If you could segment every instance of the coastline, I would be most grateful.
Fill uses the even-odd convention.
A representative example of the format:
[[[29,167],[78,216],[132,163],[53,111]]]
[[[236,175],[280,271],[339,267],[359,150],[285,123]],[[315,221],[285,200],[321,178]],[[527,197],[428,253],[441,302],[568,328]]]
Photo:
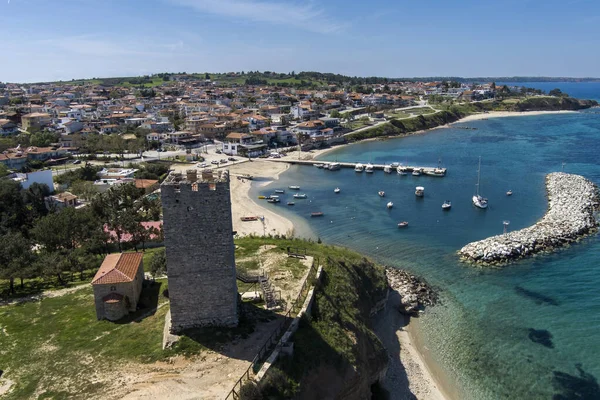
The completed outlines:
[[[250,190],[253,186],[264,186],[278,179],[279,175],[290,167],[285,163],[273,163],[259,159],[249,162],[239,163],[228,168],[231,176],[230,182],[233,229],[240,236],[255,235],[259,236],[270,235],[292,236],[294,232],[294,224],[287,218],[258,204],[250,195]],[[256,221],[241,221],[241,217],[255,216],[263,218]],[[254,180],[243,179],[238,175],[247,175],[252,175]],[[262,179],[257,182],[256,178]]]

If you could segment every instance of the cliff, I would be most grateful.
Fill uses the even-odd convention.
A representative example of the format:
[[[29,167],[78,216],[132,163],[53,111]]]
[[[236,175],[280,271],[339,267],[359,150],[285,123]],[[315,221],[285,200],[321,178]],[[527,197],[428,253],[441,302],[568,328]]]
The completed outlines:
[[[316,289],[311,319],[303,319],[298,330],[293,338],[294,344],[293,355],[280,359],[270,370],[258,387],[263,398],[329,399],[360,399],[371,398],[371,385],[382,379],[385,375],[388,363],[388,355],[381,342],[372,330],[371,317],[384,303],[388,292],[388,287],[385,270],[365,259],[360,260],[337,257],[327,259],[321,283]]]

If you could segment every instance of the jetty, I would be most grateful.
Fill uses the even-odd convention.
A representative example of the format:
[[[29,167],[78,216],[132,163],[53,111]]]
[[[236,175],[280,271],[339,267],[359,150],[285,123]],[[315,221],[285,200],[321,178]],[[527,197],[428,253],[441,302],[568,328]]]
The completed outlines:
[[[447,169],[439,167],[426,167],[418,166],[400,165],[400,168],[407,172],[419,171],[423,174],[431,176],[436,176],[441,177],[446,175]],[[269,161],[276,162],[281,162],[296,165],[301,165],[314,166],[314,164],[322,164],[326,166],[331,163],[327,161],[309,160],[287,159],[269,159]],[[358,164],[366,165],[366,162],[335,162],[342,168],[354,168]],[[374,170],[384,170],[385,166],[391,164],[372,164]]]
[[[600,201],[598,189],[594,183],[579,175],[568,174],[560,172],[547,175],[546,180],[546,186],[549,202],[548,211],[542,219],[532,226],[520,230],[499,235],[468,244],[458,252],[462,260],[485,265],[502,265],[514,260],[531,256],[537,253],[548,252],[567,245],[587,235],[597,232],[598,228],[596,213],[599,209]]]

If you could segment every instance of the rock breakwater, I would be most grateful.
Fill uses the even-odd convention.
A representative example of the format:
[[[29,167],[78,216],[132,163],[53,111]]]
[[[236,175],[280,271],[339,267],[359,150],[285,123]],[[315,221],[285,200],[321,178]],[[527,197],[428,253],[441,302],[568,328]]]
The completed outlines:
[[[599,208],[600,200],[598,193],[598,189],[594,183],[579,175],[560,173],[552,173],[546,176],[546,185],[549,203],[548,210],[544,217],[533,226],[505,234],[495,236],[466,245],[459,252],[461,259],[475,263],[493,265],[504,264],[517,259],[528,257],[537,253],[547,252],[566,245],[575,241],[582,237],[596,232],[598,224],[595,215]]]
[[[438,301],[438,294],[426,281],[403,270],[387,267],[386,274],[390,287],[401,295],[401,312],[405,314],[416,315],[427,306],[435,305]]]

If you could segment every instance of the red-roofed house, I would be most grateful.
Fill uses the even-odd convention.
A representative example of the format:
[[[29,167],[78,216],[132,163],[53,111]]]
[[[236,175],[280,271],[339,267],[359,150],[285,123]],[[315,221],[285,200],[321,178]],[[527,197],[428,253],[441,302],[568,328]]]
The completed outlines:
[[[107,255],[91,283],[94,289],[95,305],[98,320],[105,319],[112,321],[119,320],[130,312],[136,310],[142,288],[142,284],[144,279],[143,253],[129,253],[111,254]]]

